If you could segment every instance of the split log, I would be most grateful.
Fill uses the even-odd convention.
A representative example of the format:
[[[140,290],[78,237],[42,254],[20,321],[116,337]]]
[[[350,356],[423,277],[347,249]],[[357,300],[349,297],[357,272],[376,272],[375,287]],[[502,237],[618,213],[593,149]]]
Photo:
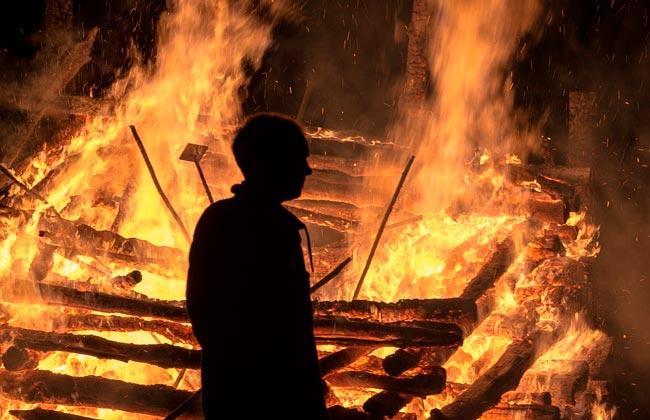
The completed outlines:
[[[24,420],[96,420],[98,419],[82,416],[50,410],[47,410],[39,408],[28,410],[10,410],[9,413],[16,418]]]
[[[505,273],[514,260],[515,256],[515,243],[509,238],[497,244],[495,249],[476,275],[467,285],[459,298],[475,301],[488,289],[492,287],[497,280]]]
[[[486,411],[498,403],[503,393],[515,388],[523,375],[534,362],[536,355],[533,341],[515,341],[508,346],[500,358],[481,376],[452,402],[441,409],[432,409],[430,420],[476,420]]]
[[[447,299],[403,299],[396,302],[376,302],[364,300],[342,301],[315,301],[313,305],[316,317],[322,317],[335,315],[353,319],[375,320],[388,323],[402,321],[433,321],[454,323],[460,325],[469,325],[475,323],[477,319],[477,309],[473,299],[449,298]]]
[[[433,322],[405,323],[384,323],[354,320],[350,320],[340,317],[333,317],[329,318],[314,318],[314,332],[317,344],[335,344],[347,346],[405,347],[416,347],[420,346],[429,347],[439,346],[444,347],[458,346],[462,344],[463,338],[463,332],[456,324]]]
[[[151,364],[164,368],[183,368],[196,369],[200,368],[201,358],[201,351],[164,344],[140,345],[112,341],[97,336],[53,333],[6,326],[0,326],[0,340],[20,347],[44,352],[57,351],[69,352],[88,355],[103,359],[112,359],[124,362],[133,361]]]
[[[79,291],[73,288],[43,283],[39,283],[38,288],[44,302],[52,304],[59,304],[99,311],[121,313],[130,315],[160,318],[189,323],[189,318],[183,301],[164,301],[148,298],[134,298],[114,295],[98,292],[91,292]]]
[[[373,388],[402,393],[423,397],[440,393],[444,389],[446,378],[445,370],[440,367],[435,368],[431,368],[428,373],[415,375],[411,377],[394,377],[358,371],[344,371],[328,375],[324,378],[330,385],[338,387],[352,387]]]
[[[81,407],[97,407],[162,417],[166,415],[187,399],[193,393],[162,385],[141,385],[93,376],[79,377],[52,373],[48,371],[36,370],[23,372],[12,372],[0,371],[0,387],[6,397],[27,403],[33,404],[37,403]],[[196,418],[200,418],[200,413],[188,412]]]
[[[323,357],[319,359],[319,363],[321,376],[325,376],[341,369],[345,367],[372,351],[373,347],[348,347]]]

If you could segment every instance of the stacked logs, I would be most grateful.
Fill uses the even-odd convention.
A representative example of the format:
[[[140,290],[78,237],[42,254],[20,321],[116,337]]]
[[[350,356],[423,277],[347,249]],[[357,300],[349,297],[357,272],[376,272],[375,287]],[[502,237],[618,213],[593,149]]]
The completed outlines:
[[[516,316],[495,313],[494,286],[504,283],[515,288],[516,278],[509,270],[519,257],[514,237],[494,242],[488,257],[457,299],[411,299],[394,302],[346,301],[314,301],[315,329],[318,346],[336,347],[336,351],[322,351],[320,361],[324,380],[331,390],[355,387],[379,390],[358,407],[343,407],[332,392],[329,399],[333,418],[413,418],[402,411],[412,400],[445,392],[455,397],[453,402],[430,413],[431,419],[508,419],[530,410],[539,418],[555,419],[579,405],[597,386],[604,387],[592,367],[576,362],[574,373],[566,374],[564,384],[538,392],[528,389],[549,371],[531,370],[543,350],[561,337],[564,326],[558,324],[551,332],[538,329],[539,316],[533,310],[541,304],[541,296],[567,315],[589,305],[588,260],[568,258],[563,244],[576,240],[577,228],[566,225],[568,212],[579,210],[581,203],[573,183],[588,182],[588,172],[572,171],[570,183],[560,180],[565,173],[553,167],[504,166],[502,170],[513,184],[532,183],[507,204],[513,213],[527,216],[526,231],[535,232],[525,239],[523,270],[534,280],[526,287],[516,287],[516,296],[523,306]],[[192,392],[169,385],[141,385],[99,377],[74,377],[37,369],[38,362],[52,351],[82,354],[109,360],[132,361],[182,370],[197,370],[201,352],[193,336],[183,301],[160,301],[129,291],[124,281],[101,269],[88,267],[107,280],[108,288],[91,288],[53,276],[50,271],[54,254],[82,263],[85,257],[182,280],[185,271],[184,252],[174,248],[157,246],[146,241],[96,229],[84,223],[71,221],[47,212],[38,216],[39,250],[31,264],[29,278],[14,278],[16,293],[6,292],[7,305],[0,330],[3,351],[0,384],[6,397],[32,404],[106,408],[163,417],[192,396]],[[347,234],[369,234],[362,222],[369,215],[381,215],[383,195],[372,189],[359,194],[364,185],[378,185],[383,177],[390,186],[400,173],[399,164],[386,165],[379,170],[370,162],[386,160],[394,163],[407,153],[394,147],[318,137],[312,140],[313,183],[307,184],[304,196],[288,205],[302,220],[331,240],[316,244],[315,255]],[[448,384],[443,366],[462,344],[466,336],[479,329],[512,340],[500,358],[472,384]],[[52,331],[42,331],[12,324],[11,305],[27,305],[42,301],[50,310]],[[148,331],[168,339],[172,344],[136,345],[77,333],[85,331]],[[82,418],[39,408],[11,412],[17,418]],[[2,217],[23,224],[34,218],[33,213],[4,207]],[[453,217],[468,211],[462,198],[448,210]],[[222,165],[226,158],[208,154],[203,165]],[[389,347],[398,348],[392,353],[380,359],[373,350]],[[185,415],[199,416],[197,407],[190,407]],[[74,389],[86,389],[84,395],[76,395]],[[606,354],[607,343],[603,343],[600,354]]]

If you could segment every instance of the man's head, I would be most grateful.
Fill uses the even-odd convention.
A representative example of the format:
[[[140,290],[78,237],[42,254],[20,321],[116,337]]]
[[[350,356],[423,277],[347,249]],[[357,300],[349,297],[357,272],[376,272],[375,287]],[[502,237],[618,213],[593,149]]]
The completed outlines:
[[[306,176],[313,173],[306,160],[309,155],[308,144],[302,129],[296,122],[282,115],[271,113],[260,113],[249,117],[236,133],[232,146],[235,159],[248,184],[277,200],[282,201],[290,200],[300,196]]]

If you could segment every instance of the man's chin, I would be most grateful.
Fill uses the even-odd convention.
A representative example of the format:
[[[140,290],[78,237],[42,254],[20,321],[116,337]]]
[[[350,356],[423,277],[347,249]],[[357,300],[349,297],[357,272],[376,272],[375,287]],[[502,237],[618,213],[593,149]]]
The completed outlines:
[[[298,190],[291,191],[287,191],[283,200],[284,201],[286,201],[296,199],[300,197],[302,193],[302,189],[298,189]]]

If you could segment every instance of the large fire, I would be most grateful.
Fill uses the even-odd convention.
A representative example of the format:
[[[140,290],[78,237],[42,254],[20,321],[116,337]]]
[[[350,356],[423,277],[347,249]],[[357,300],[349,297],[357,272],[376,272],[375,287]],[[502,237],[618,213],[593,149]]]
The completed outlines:
[[[154,66],[136,66],[112,88],[113,107],[89,118],[82,128],[61,144],[41,150],[20,172],[10,171],[16,182],[11,186],[1,222],[0,275],[4,284],[2,315],[4,327],[49,332],[67,332],[135,345],[167,345],[196,350],[196,342],[165,325],[157,329],[92,328],[91,317],[107,316],[99,310],[44,305],[40,300],[44,290],[28,279],[77,290],[172,302],[184,300],[185,253],[189,245],[187,236],[208,201],[194,166],[177,158],[188,143],[204,144],[222,161],[207,172],[215,199],[227,196],[228,187],[240,177],[227,148],[230,131],[242,117],[240,104],[251,75],[241,70],[242,61],[256,69],[272,42],[271,32],[277,20],[298,13],[286,1],[262,1],[269,18],[261,20],[245,6],[207,0],[176,0],[171,11],[160,19],[158,55]],[[553,385],[539,380],[545,375],[559,375],[592,358],[590,348],[607,346],[607,336],[589,326],[584,313],[556,295],[552,286],[563,285],[567,294],[580,288],[561,284],[563,272],[598,255],[598,227],[590,223],[585,209],[573,213],[563,224],[533,216],[530,202],[553,205],[555,197],[543,192],[536,182],[518,180],[511,175],[525,166],[516,158],[539,146],[534,126],[523,131],[514,119],[510,81],[499,74],[510,60],[517,37],[535,27],[540,7],[537,0],[439,2],[435,9],[428,53],[436,97],[407,107],[382,146],[415,154],[415,169],[409,176],[393,212],[396,224],[385,229],[358,299],[391,303],[406,299],[450,299],[466,294],[489,309],[479,324],[465,330],[462,344],[441,361],[448,382],[441,393],[413,398],[400,411],[427,420],[434,409],[443,410],[501,359],[511,346],[531,334],[540,353],[522,380],[530,394],[548,392]],[[163,385],[190,393],[201,388],[197,369],[159,366],[141,361],[122,361],[63,350],[34,352],[38,370],[76,376],[93,376],[145,385]],[[343,245],[326,244],[315,253],[318,274],[330,271],[343,256],[352,256],[352,264],[314,295],[320,301],[350,301],[376,234],[380,213],[370,207],[360,210],[362,230],[349,232]],[[167,259],[168,265],[152,263],[107,258],[111,252],[87,254],[70,240],[82,239],[89,230],[145,241],[177,258]],[[104,408],[77,406],[62,401],[22,402],[15,393],[5,388],[0,396],[1,419],[12,419],[11,410],[26,410],[38,407],[108,420],[161,418],[163,412],[134,413],[123,407]],[[403,162],[397,159],[374,162],[376,167],[399,168],[358,187],[359,191],[374,189],[379,209],[388,202]],[[359,408],[381,389],[369,387],[333,385],[331,400],[347,408]],[[476,297],[467,288],[492,257],[505,258],[502,274]],[[181,219],[176,220],[161,199],[129,127],[135,126],[153,165],[161,186]],[[613,418],[616,411],[598,399],[589,403],[592,417],[602,420]],[[358,362],[362,367],[396,352],[396,347],[380,345]],[[334,137],[342,143],[374,144],[362,138],[347,139],[324,127],[314,137]],[[109,311],[116,322],[153,323],[157,320]],[[7,330],[2,348],[4,354],[23,330]],[[50,228],[64,222],[78,230],[57,237]],[[343,347],[324,344],[318,348],[326,356]],[[327,170],[325,158],[315,156],[312,167]],[[559,240],[557,248],[544,245],[547,237]],[[88,324],[73,326],[73,321],[84,318]],[[141,242],[128,242],[131,247],[144,246]]]

